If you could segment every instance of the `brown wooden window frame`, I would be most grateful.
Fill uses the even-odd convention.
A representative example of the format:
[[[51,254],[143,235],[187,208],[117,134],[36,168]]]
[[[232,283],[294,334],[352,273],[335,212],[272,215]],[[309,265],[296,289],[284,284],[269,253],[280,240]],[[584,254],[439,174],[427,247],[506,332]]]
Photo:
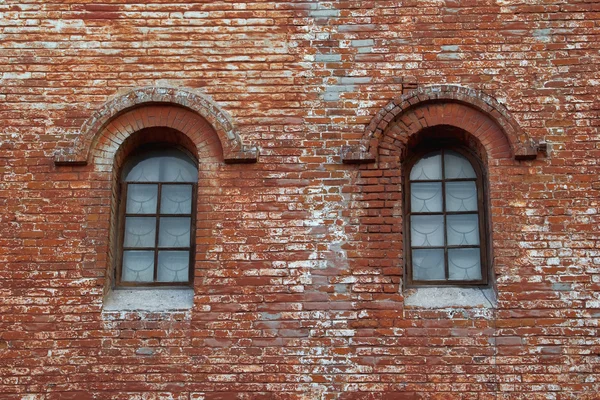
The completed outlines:
[[[490,233],[487,221],[487,180],[484,176],[481,161],[464,147],[452,145],[453,146],[431,146],[422,149],[412,154],[405,164],[404,171],[404,205],[405,273],[406,287],[447,286],[456,286],[465,287],[489,285],[489,267],[488,250]],[[445,280],[413,280],[412,250],[420,246],[412,246],[411,215],[444,215],[444,246],[434,246],[429,248],[444,249],[444,266]],[[479,234],[479,245],[448,245],[446,229],[447,229],[447,215],[475,214],[471,211],[466,212],[446,211],[446,182],[458,182],[460,181],[474,181],[477,192],[477,210]],[[480,252],[481,280],[449,280],[448,250],[454,248],[478,248]],[[413,213],[411,209],[411,184],[417,182],[442,182],[442,212]],[[442,178],[437,180],[410,180],[410,174],[412,169],[418,161],[427,155],[439,151],[442,155]],[[469,162],[475,172],[476,178],[445,179],[444,155],[446,150],[451,150],[465,157]]]
[[[115,280],[117,287],[129,287],[133,288],[140,287],[193,287],[195,256],[195,239],[197,196],[198,184],[190,182],[147,181],[141,182],[123,182],[119,176],[120,193],[118,206],[119,214],[118,256]],[[141,251],[154,251],[154,262],[153,281],[144,282],[122,281],[124,251],[128,250]],[[158,257],[159,251],[188,251],[189,257],[188,280],[179,282],[163,282],[157,281],[158,269]],[[190,245],[186,247],[159,247],[160,222],[161,218],[190,218]],[[125,247],[125,229],[127,217],[142,218],[154,217],[156,219],[154,245],[150,247]],[[129,185],[158,185],[156,213],[148,214],[137,214],[127,213],[127,193]],[[191,186],[192,193],[190,214],[178,214],[160,213],[162,189],[164,185],[178,185]],[[183,153],[195,162],[195,159],[187,151],[176,146],[169,146]],[[155,145],[143,151],[158,150]]]

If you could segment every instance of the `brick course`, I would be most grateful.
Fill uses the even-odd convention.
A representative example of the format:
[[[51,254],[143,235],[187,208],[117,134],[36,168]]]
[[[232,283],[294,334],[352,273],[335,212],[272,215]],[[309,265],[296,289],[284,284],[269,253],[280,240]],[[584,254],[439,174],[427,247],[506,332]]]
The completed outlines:
[[[8,399],[398,399],[597,399],[600,392],[600,275],[598,247],[598,168],[600,5],[593,1],[300,1],[128,2],[86,3],[74,1],[15,2],[0,2],[0,351],[0,399]],[[404,157],[422,128],[441,125],[464,128],[487,168],[493,284],[498,296],[497,306],[430,309],[405,306],[404,269],[402,168]],[[174,312],[102,311],[103,300],[112,286],[117,171],[135,145],[159,138],[179,143],[197,154],[200,163],[193,309]]]

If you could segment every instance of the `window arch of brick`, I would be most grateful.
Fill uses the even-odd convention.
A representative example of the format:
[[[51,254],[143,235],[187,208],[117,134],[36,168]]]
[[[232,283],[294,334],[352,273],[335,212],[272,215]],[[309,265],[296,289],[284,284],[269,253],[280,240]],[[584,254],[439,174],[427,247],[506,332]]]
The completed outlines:
[[[342,147],[342,162],[347,163],[373,163],[379,156],[389,154],[391,148],[405,148],[410,137],[426,128],[442,125],[450,125],[464,130],[478,139],[492,158],[534,159],[542,148],[524,132],[503,106],[490,96],[472,89],[450,85],[440,85],[419,88],[392,101],[379,111],[366,128],[359,144]]]
[[[208,97],[197,93],[176,88],[158,87],[147,87],[133,90],[106,103],[89,118],[85,121],[76,140],[56,154],[54,162],[58,165],[72,164],[85,165],[100,154],[100,158],[92,161],[102,162],[102,158],[110,158],[106,152],[114,154],[120,145],[132,134],[146,128],[162,127],[173,128],[183,133],[195,142],[200,141],[206,131],[214,132],[220,143],[223,161],[230,163],[257,162],[258,151],[256,147],[245,145],[237,132],[230,116]]]
[[[197,199],[205,208],[197,208],[197,213],[204,213],[211,207],[209,198],[213,193],[213,183],[218,181],[224,168],[223,163],[240,163],[257,162],[258,149],[243,144],[226,114],[207,101],[200,107],[201,96],[180,90],[150,88],[133,91],[106,104],[84,123],[81,134],[54,159],[58,166],[75,166],[77,170],[92,173],[97,186],[102,188],[102,198],[95,203],[93,212],[108,220],[103,220],[101,231],[93,233],[98,236],[95,247],[95,262],[88,263],[84,268],[94,270],[96,275],[105,274],[104,289],[107,294],[115,285],[115,273],[118,260],[119,232],[119,200],[121,195],[118,177],[123,165],[131,154],[145,146],[167,146],[183,149],[197,161],[199,172]],[[194,271],[202,270],[204,261],[198,255],[193,267]],[[207,252],[208,245],[200,244],[195,247],[195,255]],[[213,226],[211,220],[202,222],[207,226]],[[195,233],[201,237],[206,233]]]

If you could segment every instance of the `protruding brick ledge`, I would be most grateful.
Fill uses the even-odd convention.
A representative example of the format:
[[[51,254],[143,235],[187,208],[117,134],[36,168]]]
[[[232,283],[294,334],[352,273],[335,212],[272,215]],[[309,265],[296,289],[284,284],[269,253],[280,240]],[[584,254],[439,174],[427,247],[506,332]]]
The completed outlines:
[[[206,120],[215,130],[221,143],[224,161],[228,163],[251,163],[257,161],[259,152],[257,147],[245,145],[236,131],[231,118],[217,103],[205,95],[177,88],[163,87],[148,87],[133,90],[106,103],[87,120],[83,124],[78,138],[68,147],[61,149],[55,156],[55,165],[86,165],[89,161],[91,152],[101,135],[104,128],[115,118],[128,111],[150,105],[171,105],[192,111]],[[176,128],[180,123],[175,116],[166,115],[160,122],[163,126]],[[137,130],[152,126],[157,126],[157,121],[148,122],[144,119],[138,122]]]
[[[341,156],[344,163],[349,164],[366,164],[371,163],[376,161],[376,154],[370,150],[377,147],[372,147],[368,149],[361,145],[352,146],[344,145],[341,150]]]
[[[453,85],[440,85],[419,88],[393,100],[381,109],[366,128],[360,144],[343,146],[341,150],[342,162],[349,164],[360,164],[373,162],[377,159],[379,144],[388,128],[396,122],[401,128],[401,136],[407,137],[418,132],[425,127],[447,124],[462,128],[476,136],[499,157],[513,157],[518,160],[536,159],[538,152],[546,152],[545,143],[537,143],[524,132],[503,106],[490,96],[472,89]],[[503,143],[507,143],[509,148],[504,148]]]
[[[231,164],[242,163],[252,163],[257,162],[259,153],[257,147],[253,146],[247,146],[243,145],[239,150],[224,155],[224,159],[225,163]]]

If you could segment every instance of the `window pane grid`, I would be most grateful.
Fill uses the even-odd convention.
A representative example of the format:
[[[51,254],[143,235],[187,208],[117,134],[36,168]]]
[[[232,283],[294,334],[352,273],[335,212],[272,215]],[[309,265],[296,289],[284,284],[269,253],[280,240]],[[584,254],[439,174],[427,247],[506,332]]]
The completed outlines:
[[[411,246],[412,249],[445,249],[443,248],[452,249],[473,248],[480,248],[480,246],[478,245],[469,245],[463,246],[451,245],[448,245],[444,246],[430,246],[432,247],[426,246]],[[137,248],[133,250],[145,250],[143,249],[139,249]]]
[[[193,253],[192,230],[194,223],[193,215],[195,207],[195,201],[196,185],[185,182],[125,182],[123,186],[123,194],[127,204],[123,214],[124,225],[121,267],[118,272],[118,281],[129,286],[150,285],[154,286],[175,285],[188,285],[191,280],[192,272],[192,257]],[[164,185],[169,187],[176,185],[182,187],[189,187],[190,198],[188,199],[191,204],[186,204],[187,212],[183,213],[181,207],[176,209],[177,213],[160,213]],[[128,221],[134,222],[138,220],[152,218],[153,231],[153,246],[133,246],[127,244],[128,233],[126,228]],[[151,187],[155,186],[157,190],[156,202],[152,206],[154,213],[150,213],[147,207],[143,209],[143,213],[132,213],[129,204],[130,187],[134,185],[139,188],[145,186]],[[177,246],[167,245],[160,246],[161,220],[165,218],[187,219],[186,227],[183,233],[176,235],[179,241]],[[149,276],[145,269],[139,271],[126,268],[126,261],[135,255],[148,257],[152,253],[152,263],[148,258],[148,265],[152,265],[152,280],[148,280]],[[160,275],[169,277],[170,281],[160,280]],[[142,272],[146,278],[140,279]],[[185,257],[188,262],[182,262]],[[186,267],[188,272],[183,272]],[[164,259],[168,262],[160,262]],[[130,262],[128,267],[133,266]]]
[[[442,209],[444,213],[444,226],[443,230],[444,234],[444,279],[447,280],[449,275],[448,257],[447,242],[448,244],[447,233],[447,219],[446,215],[447,205],[447,182],[444,181],[441,185],[442,187],[442,197],[443,205]],[[445,179],[446,175],[446,163],[444,159],[445,152],[446,151],[442,150],[441,155],[442,160],[441,164],[442,170],[442,178]]]
[[[409,244],[411,250],[408,256],[411,269],[408,275],[408,281],[430,284],[447,284],[462,283],[475,284],[486,283],[483,272],[484,258],[482,232],[482,205],[480,181],[468,160],[457,152],[443,150],[423,156],[429,158],[429,163],[434,164],[431,159],[437,156],[442,161],[437,163],[441,170],[441,179],[430,179],[419,172],[418,177],[411,171],[410,176],[414,176],[418,179],[408,179],[409,192],[407,210],[410,237]],[[441,186],[441,210],[429,211],[426,201],[434,198],[433,189],[414,193],[415,185],[420,183],[430,185],[436,184]],[[434,230],[433,222],[422,219],[427,217],[434,218],[438,216],[442,218],[443,243],[431,243],[430,238]],[[440,271],[433,271],[441,266],[431,262],[427,265],[427,255],[422,251],[443,253],[443,278]],[[452,168],[453,177],[447,178],[446,168],[449,164]],[[452,154],[452,161],[446,160],[447,152]],[[459,161],[458,167],[449,163]],[[415,207],[414,201],[418,202]]]
[[[414,183],[424,183],[445,182],[462,182],[475,181],[478,179],[472,178],[455,178],[451,179],[445,179],[439,180],[441,179],[429,180],[412,180],[409,182]]]
[[[445,213],[435,212],[414,212],[408,213],[411,215],[463,215],[474,214],[478,214],[478,212],[472,211],[448,211],[444,214]]]

